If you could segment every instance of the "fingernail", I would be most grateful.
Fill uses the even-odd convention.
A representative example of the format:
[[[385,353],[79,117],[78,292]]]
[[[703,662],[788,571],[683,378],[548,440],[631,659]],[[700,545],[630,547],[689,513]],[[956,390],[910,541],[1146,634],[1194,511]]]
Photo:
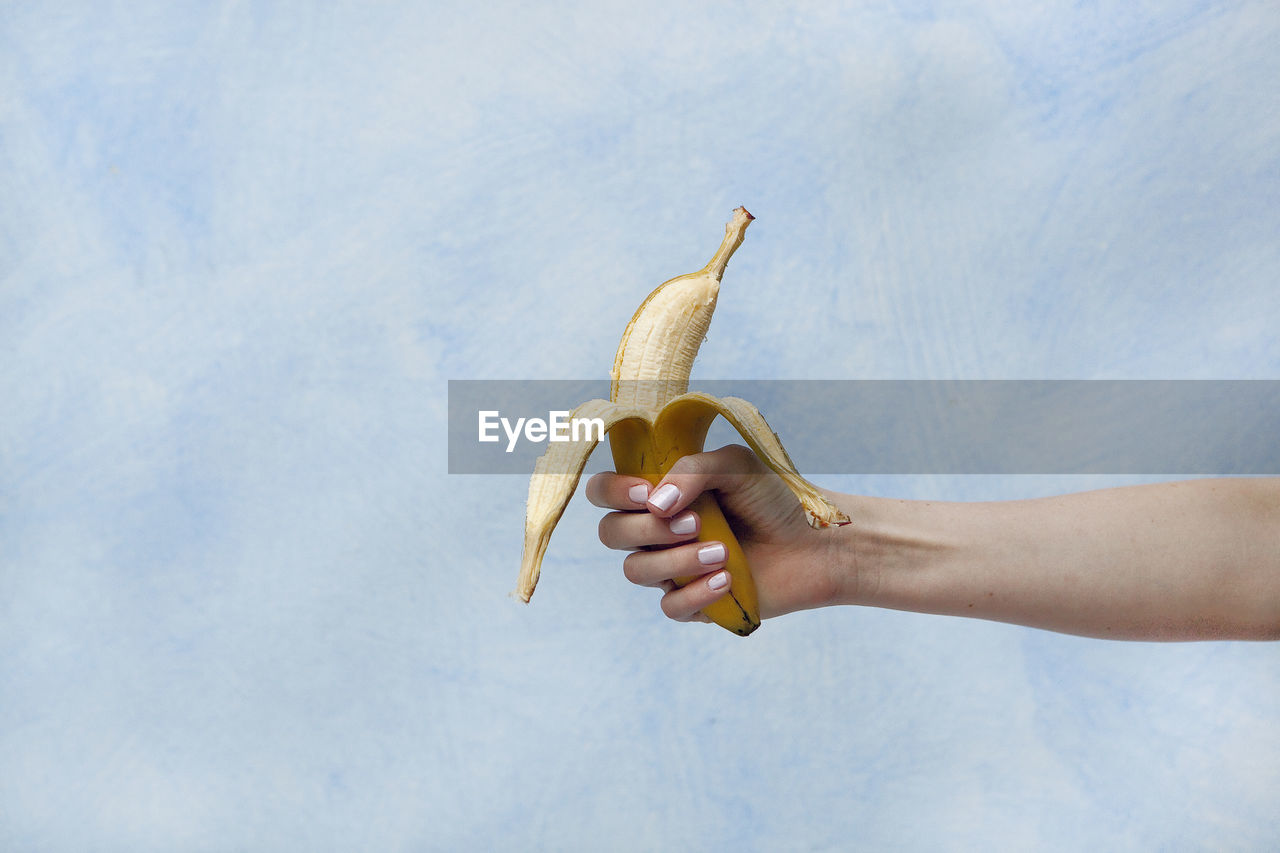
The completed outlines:
[[[661,511],[665,511],[674,505],[678,500],[680,496],[679,490],[673,484],[665,484],[652,493],[649,497],[648,503]]]
[[[710,577],[707,581],[707,586],[712,590],[720,590],[727,586],[729,582],[729,576],[727,572],[721,571]]]
[[[669,522],[669,528],[672,533],[678,535],[688,535],[694,533],[697,527],[697,520],[696,515],[692,512],[687,512],[678,516]]]
[[[630,500],[638,505],[645,505],[649,492],[649,486],[646,484],[639,484],[631,487],[628,491],[628,496]]]
[[[703,565],[713,565],[723,562],[726,558],[727,553],[725,547],[722,543],[713,543],[704,546],[698,550],[697,555],[699,563]]]

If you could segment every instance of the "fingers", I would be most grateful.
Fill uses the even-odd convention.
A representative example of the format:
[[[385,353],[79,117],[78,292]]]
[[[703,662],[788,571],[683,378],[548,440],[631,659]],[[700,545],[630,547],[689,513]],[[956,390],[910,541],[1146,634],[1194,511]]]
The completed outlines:
[[[739,445],[730,445],[714,451],[689,455],[679,459],[655,489],[641,477],[600,472],[588,479],[585,491],[588,499],[592,504],[603,508],[624,511],[646,509],[661,517],[668,518],[678,513],[704,491],[718,488],[731,483],[735,477],[745,474],[759,474],[765,471],[764,465],[749,448]]]
[[[664,614],[675,621],[710,621],[701,611],[728,592],[732,578],[723,568],[728,553],[721,542],[694,542],[700,531],[701,521],[688,507],[702,492],[733,486],[736,476],[765,473],[765,466],[750,449],[736,444],[710,452],[681,457],[655,489],[644,478],[601,472],[589,478],[585,491],[591,504],[614,511],[601,518],[598,538],[610,549],[633,551],[623,561],[624,574],[631,583],[663,589],[661,607]],[[675,584],[676,578],[695,578],[680,588]]]
[[[665,591],[660,605],[664,614],[675,621],[711,621],[700,611],[727,593],[731,585],[731,577],[724,567],[727,557],[727,550],[721,542],[692,542],[686,544],[649,551],[634,551],[623,560],[623,571],[626,578],[637,585],[657,587]],[[692,581],[682,587],[676,587],[676,577],[694,577]],[[634,514],[614,514],[636,517]],[[654,518],[645,514],[639,518]]]
[[[712,620],[700,611],[687,618],[682,618],[675,621],[690,622],[701,622],[710,624]],[[666,593],[670,593],[675,590],[680,588],[672,581],[668,580],[663,582],[659,587]]]
[[[727,556],[725,546],[718,542],[693,542],[683,545],[651,551],[637,551],[630,554],[623,561],[623,575],[633,583],[644,586],[658,586],[675,578],[705,575],[723,567]]]
[[[646,502],[652,487],[647,481],[639,477],[621,475],[610,472],[600,472],[589,478],[585,490],[587,498],[593,505],[608,509],[635,511],[646,508]]]
[[[730,445],[714,451],[686,456],[678,460],[664,478],[648,495],[647,506],[650,512],[660,517],[667,518],[679,513],[703,492],[728,486],[745,474],[760,474],[764,469],[763,464],[750,449],[740,445]]]
[[[661,609],[666,616],[676,621],[710,621],[700,611],[727,593],[731,584],[731,577],[727,571],[719,571],[691,582],[683,587],[671,589],[664,594],[661,600]]]
[[[651,546],[671,545],[696,538],[700,530],[701,524],[698,515],[690,510],[669,518],[659,518],[647,512],[615,512],[605,515],[599,523],[598,531],[600,540],[606,547],[616,550],[635,550]]]

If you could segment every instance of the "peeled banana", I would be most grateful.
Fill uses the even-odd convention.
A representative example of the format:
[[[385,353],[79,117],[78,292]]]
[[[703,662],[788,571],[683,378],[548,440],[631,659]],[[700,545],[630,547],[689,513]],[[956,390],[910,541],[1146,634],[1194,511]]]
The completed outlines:
[[[848,517],[799,474],[780,442],[756,408],[743,399],[687,392],[692,365],[709,326],[726,265],[740,245],[753,216],[742,206],[734,210],[721,244],[707,265],[697,272],[668,280],[652,292],[639,307],[622,336],[611,374],[611,399],[586,401],[573,412],[570,418],[601,418],[609,439],[617,472],[639,476],[656,485],[680,457],[702,451],[707,430],[716,416],[723,416],[735,427],[758,456],[782,478],[801,502],[813,527],[849,523]],[[527,500],[524,548],[516,595],[527,602],[533,594],[551,535],[574,492],[585,464],[600,438],[588,435],[580,440],[553,443],[535,465]],[[730,591],[702,611],[713,622],[746,637],[760,625],[756,590],[746,558],[713,495],[703,494],[689,507],[700,515],[699,541],[722,541],[728,553],[726,569],[731,575]],[[694,579],[676,578],[677,586]]]

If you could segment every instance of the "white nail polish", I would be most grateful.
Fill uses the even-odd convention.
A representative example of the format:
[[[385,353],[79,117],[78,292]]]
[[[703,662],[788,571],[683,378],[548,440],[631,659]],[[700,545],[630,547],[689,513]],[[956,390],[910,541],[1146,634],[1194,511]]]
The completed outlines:
[[[720,563],[726,559],[727,553],[725,547],[722,543],[712,543],[704,546],[698,550],[697,555],[699,563],[703,565],[712,565]]]
[[[665,484],[652,493],[649,498],[649,503],[661,511],[664,511],[675,505],[679,498],[679,491],[673,484]]]
[[[712,590],[719,590],[727,586],[729,579],[727,572],[721,571],[710,577],[707,581],[707,586]]]
[[[649,490],[649,486],[645,484],[639,484],[631,487],[628,491],[628,496],[631,501],[639,505],[644,505],[647,501]]]
[[[694,533],[697,528],[697,519],[695,513],[689,512],[678,516],[669,523],[669,528],[672,533],[676,535],[689,535]]]

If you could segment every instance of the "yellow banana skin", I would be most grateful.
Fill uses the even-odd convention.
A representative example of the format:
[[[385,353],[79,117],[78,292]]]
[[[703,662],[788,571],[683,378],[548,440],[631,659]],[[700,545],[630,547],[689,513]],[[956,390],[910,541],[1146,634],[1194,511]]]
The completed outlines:
[[[656,424],[630,421],[620,425],[608,434],[616,470],[620,473],[643,477],[656,486],[679,458],[702,451],[707,430],[716,413],[712,410],[709,417],[699,417],[687,407],[664,408]],[[759,627],[760,619],[755,585],[746,557],[718,503],[712,495],[703,493],[689,507],[700,519],[698,542],[722,542],[727,550],[725,569],[731,576],[730,591],[701,611],[712,621],[741,636],[746,636]],[[678,587],[695,580],[697,576],[686,576],[673,579]]]
[[[605,423],[617,472],[642,477],[655,486],[681,457],[702,451],[707,430],[716,416],[724,416],[766,464],[776,471],[801,502],[813,527],[849,523],[849,518],[799,475],[782,445],[758,411],[747,401],[732,397],[718,398],[687,391],[692,364],[710,323],[725,266],[743,240],[746,227],[754,218],[743,208],[737,208],[727,226],[724,239],[709,263],[701,271],[666,281],[647,298],[634,315],[621,340],[612,371],[611,400],[592,400],[578,407],[570,417],[598,417]],[[554,443],[538,461],[531,481],[526,511],[524,553],[515,595],[527,602],[535,589],[550,536],[574,491],[589,456],[598,442],[598,436],[586,436],[577,441]],[[761,624],[755,586],[745,554],[713,496],[704,493],[690,507],[700,518],[699,541],[722,541],[727,551],[726,569],[732,577],[729,592],[701,611],[712,621],[743,637]],[[675,579],[679,586],[694,580],[693,576]]]

